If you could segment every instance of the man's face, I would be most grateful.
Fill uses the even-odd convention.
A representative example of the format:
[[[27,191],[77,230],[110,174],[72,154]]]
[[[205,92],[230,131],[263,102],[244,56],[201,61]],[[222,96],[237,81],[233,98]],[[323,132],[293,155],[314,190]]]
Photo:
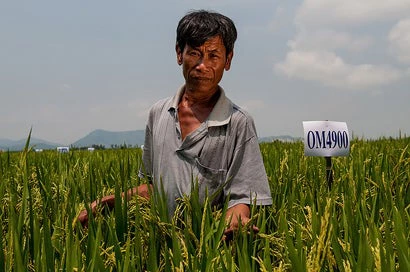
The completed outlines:
[[[233,53],[226,55],[226,49],[220,36],[215,36],[215,37],[208,39],[205,43],[198,47],[193,47],[186,45],[182,53],[178,46],[176,48],[178,64],[183,66],[183,73],[186,83],[186,88],[196,92],[214,92],[223,76],[224,70],[229,70]]]

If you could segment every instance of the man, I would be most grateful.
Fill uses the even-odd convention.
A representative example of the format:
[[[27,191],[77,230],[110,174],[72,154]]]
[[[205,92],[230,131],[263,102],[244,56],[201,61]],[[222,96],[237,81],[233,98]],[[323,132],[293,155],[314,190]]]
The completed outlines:
[[[152,182],[152,185],[145,184],[130,190],[127,195],[137,194],[147,198],[152,191],[150,186],[163,186],[167,198],[170,215],[174,212],[179,198],[190,193],[192,189],[192,184],[198,183],[200,196],[203,200],[206,194],[217,196],[212,199],[214,205],[220,205],[229,197],[227,215],[228,233],[238,228],[239,224],[246,224],[250,218],[250,204],[270,205],[272,201],[269,186],[260,151],[253,119],[244,111],[229,100],[219,85],[225,71],[230,69],[237,32],[234,24],[231,19],[218,13],[201,10],[188,13],[180,21],[177,28],[176,49],[177,62],[182,68],[185,83],[173,97],[159,101],[151,108],[147,125],[143,153],[144,171],[140,171],[140,176],[148,176]],[[110,206],[114,206],[114,196],[108,196],[91,204],[92,211],[100,202]],[[87,222],[87,214],[85,210],[78,216],[81,223]]]

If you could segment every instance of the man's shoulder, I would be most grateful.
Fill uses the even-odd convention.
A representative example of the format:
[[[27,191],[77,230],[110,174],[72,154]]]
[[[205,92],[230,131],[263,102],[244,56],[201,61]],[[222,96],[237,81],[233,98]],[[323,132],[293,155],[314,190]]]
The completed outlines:
[[[252,123],[254,121],[253,120],[250,114],[243,108],[234,102],[227,96],[226,97],[225,90],[221,87],[220,86],[223,96],[220,98],[221,102],[220,104],[223,110],[219,110],[219,112],[229,112],[231,118],[231,122],[248,122],[249,119]]]
[[[243,108],[234,103],[232,103],[233,109],[232,117],[232,121],[237,122],[253,123],[253,118],[249,112]]]
[[[248,111],[234,103],[232,103],[233,110],[232,113],[230,120],[230,124],[227,128],[231,131],[230,134],[231,136],[236,137],[245,137],[247,139],[254,137],[257,135],[254,120],[250,113]]]

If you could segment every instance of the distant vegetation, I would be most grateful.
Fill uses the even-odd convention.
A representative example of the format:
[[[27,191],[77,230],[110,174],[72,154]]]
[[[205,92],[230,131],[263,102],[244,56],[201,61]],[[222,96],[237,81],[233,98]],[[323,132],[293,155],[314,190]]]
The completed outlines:
[[[208,203],[198,203],[198,195],[194,192],[191,197],[182,199],[177,216],[171,219],[167,217],[164,199],[160,197],[148,201],[138,198],[125,203],[118,197],[114,211],[99,211],[86,230],[76,220],[79,211],[95,199],[114,192],[118,196],[120,192],[144,182],[137,175],[141,160],[141,150],[137,148],[98,150],[94,152],[70,151],[67,155],[49,151],[40,152],[0,152],[0,259],[0,271],[410,271],[410,139],[352,140],[350,156],[333,158],[334,181],[330,191],[326,181],[325,160],[319,157],[304,157],[302,142],[276,142],[260,144],[272,192],[273,205],[266,208],[252,207],[252,223],[259,227],[259,233],[247,233],[246,229],[237,233],[229,243],[222,241],[225,209],[215,210]]]

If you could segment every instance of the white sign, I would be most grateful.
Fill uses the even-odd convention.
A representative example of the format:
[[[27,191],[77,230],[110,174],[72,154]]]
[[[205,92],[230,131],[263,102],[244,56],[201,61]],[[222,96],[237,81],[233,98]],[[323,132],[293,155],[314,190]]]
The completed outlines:
[[[324,121],[303,121],[304,135],[304,150],[306,156],[321,156],[325,157],[340,156],[348,156],[350,148],[350,140],[346,122]]]
[[[69,147],[57,147],[57,151],[61,153],[65,153],[69,152]]]

